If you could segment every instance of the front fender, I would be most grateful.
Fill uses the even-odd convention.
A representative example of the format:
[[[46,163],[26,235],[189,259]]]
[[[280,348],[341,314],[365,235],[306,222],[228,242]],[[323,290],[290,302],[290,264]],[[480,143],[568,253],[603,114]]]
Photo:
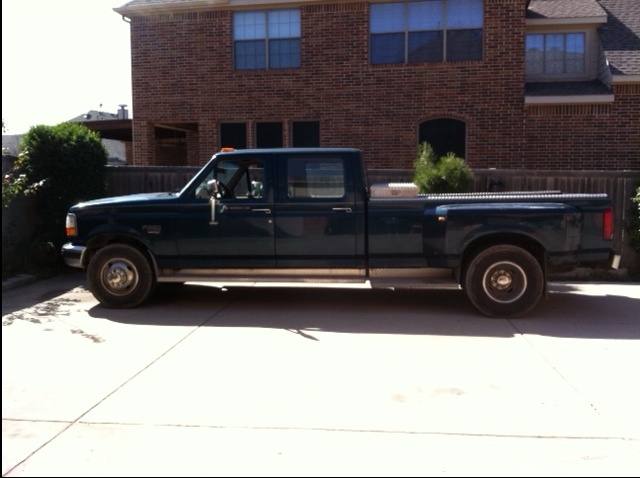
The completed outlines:
[[[116,242],[120,242],[132,244],[138,243],[146,249],[151,249],[152,245],[150,239],[135,228],[116,225],[106,225],[97,227],[88,235],[85,242],[88,249],[96,249],[102,247],[107,244]]]

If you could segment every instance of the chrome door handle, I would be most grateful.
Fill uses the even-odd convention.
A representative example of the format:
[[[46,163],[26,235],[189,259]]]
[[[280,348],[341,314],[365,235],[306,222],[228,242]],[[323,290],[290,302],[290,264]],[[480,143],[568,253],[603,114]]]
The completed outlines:
[[[267,208],[261,209],[263,208],[255,208],[257,209],[252,209],[253,212],[263,212],[267,214],[270,214],[271,212],[271,210]]]
[[[352,211],[352,209],[348,207],[335,207],[331,210],[338,212],[342,212],[351,213]]]

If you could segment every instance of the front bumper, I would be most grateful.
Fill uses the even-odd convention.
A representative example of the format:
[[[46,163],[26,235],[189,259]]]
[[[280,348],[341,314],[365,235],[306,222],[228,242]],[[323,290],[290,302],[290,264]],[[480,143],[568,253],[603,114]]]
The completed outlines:
[[[63,260],[65,264],[71,267],[78,268],[83,268],[83,260],[86,247],[74,245],[73,243],[67,243],[62,246],[61,252]]]

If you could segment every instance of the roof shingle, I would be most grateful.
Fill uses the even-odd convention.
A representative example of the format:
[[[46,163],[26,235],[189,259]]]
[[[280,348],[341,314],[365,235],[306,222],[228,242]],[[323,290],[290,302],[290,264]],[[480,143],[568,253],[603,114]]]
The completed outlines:
[[[600,29],[600,34],[603,48],[611,70],[614,75],[640,75],[640,0],[598,0],[607,13],[608,17],[608,23]]]
[[[526,83],[525,88],[525,96],[578,96],[610,95],[612,90],[598,80],[581,82],[580,81],[570,82],[538,82]]]
[[[527,10],[527,19],[550,19],[573,18],[582,18],[603,16],[606,13],[596,0],[532,0]]]

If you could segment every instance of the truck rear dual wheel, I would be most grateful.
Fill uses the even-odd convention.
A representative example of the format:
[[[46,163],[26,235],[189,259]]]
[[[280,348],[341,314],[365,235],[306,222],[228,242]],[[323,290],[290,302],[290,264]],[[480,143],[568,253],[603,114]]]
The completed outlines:
[[[89,289],[102,305],[111,308],[133,308],[147,300],[154,290],[156,283],[156,278],[148,258],[139,250],[132,246],[124,244],[112,244],[104,247],[97,252],[89,263],[87,271],[87,280]]]
[[[543,294],[544,286],[544,276],[541,266],[534,256],[520,247],[508,245],[498,245],[483,250],[471,259],[464,280],[464,289],[471,302],[479,311],[488,316],[498,318],[506,318],[520,316],[530,311],[537,305]]]

